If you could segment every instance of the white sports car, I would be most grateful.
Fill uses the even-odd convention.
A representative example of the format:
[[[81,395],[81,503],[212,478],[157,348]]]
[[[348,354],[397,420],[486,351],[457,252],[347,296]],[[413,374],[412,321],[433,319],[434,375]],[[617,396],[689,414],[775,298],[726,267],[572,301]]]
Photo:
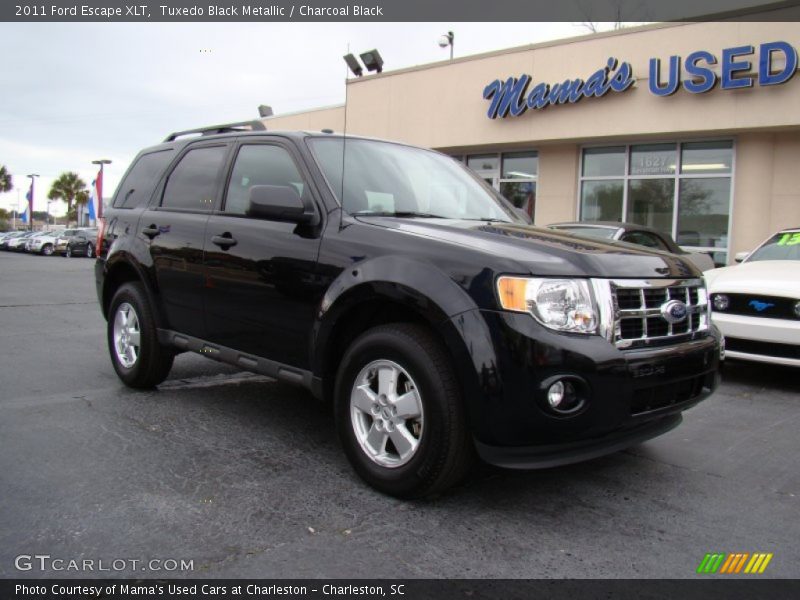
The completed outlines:
[[[725,336],[726,357],[800,367],[800,227],[780,231],[765,241],[738,265],[706,271],[705,275],[711,300],[712,320]]]

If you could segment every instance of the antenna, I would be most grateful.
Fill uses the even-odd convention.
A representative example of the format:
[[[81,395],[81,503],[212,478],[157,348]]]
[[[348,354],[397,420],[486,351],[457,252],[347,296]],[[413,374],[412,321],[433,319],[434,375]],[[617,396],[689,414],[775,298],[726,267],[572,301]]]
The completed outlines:
[[[343,217],[344,209],[344,186],[346,155],[347,127],[348,99],[348,76],[350,69],[349,63],[347,63],[345,73],[345,100],[344,117],[342,143],[342,171],[340,196],[339,227],[340,231],[342,228]],[[347,54],[350,55],[350,44],[348,41],[347,48]]]

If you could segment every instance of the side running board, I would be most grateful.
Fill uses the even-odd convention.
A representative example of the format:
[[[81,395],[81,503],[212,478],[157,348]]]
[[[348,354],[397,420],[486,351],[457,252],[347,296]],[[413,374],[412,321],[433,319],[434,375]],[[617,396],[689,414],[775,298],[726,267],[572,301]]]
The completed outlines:
[[[158,339],[161,344],[171,346],[180,350],[196,352],[206,357],[285,382],[301,386],[312,391],[313,376],[311,372],[264,358],[251,355],[197,338],[166,329],[158,329]]]

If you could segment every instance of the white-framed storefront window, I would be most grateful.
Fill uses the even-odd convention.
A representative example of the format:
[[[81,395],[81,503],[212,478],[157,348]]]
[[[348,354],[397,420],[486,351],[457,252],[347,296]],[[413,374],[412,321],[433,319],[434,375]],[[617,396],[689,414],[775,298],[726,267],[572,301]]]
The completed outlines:
[[[714,140],[584,147],[582,152],[578,203],[580,219],[584,221],[625,221],[651,227],[672,236],[679,245],[687,249],[708,252],[719,266],[727,264],[732,193],[734,146],[732,140]]]
[[[516,207],[524,211],[533,220],[535,213],[536,191],[538,175],[538,151],[523,151],[518,152],[475,154],[466,156],[466,165],[489,184],[497,190]]]

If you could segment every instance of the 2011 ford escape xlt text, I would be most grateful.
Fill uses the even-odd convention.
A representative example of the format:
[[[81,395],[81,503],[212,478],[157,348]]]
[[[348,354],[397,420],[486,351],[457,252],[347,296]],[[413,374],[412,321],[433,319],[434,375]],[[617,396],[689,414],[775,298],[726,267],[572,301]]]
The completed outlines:
[[[708,298],[700,272],[683,258],[619,242],[608,243],[530,226],[512,205],[455,160],[435,152],[397,143],[317,132],[267,132],[258,121],[177,133],[138,155],[118,187],[97,240],[96,281],[113,367],[127,386],[150,388],[165,380],[177,352],[190,351],[302,386],[334,404],[336,427],[347,456],[360,476],[380,491],[400,497],[417,497],[443,490],[463,477],[476,457],[503,467],[540,469],[605,455],[664,433],[679,424],[682,412],[708,396],[717,387],[720,336],[709,320]]]

